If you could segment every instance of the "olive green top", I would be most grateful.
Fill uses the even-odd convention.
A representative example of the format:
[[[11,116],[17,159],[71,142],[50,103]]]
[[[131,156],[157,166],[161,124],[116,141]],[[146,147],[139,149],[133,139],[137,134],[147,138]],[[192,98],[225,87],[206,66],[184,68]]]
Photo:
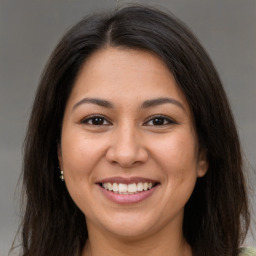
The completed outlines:
[[[256,249],[254,248],[241,248],[241,252],[240,252],[239,256],[256,256]]]

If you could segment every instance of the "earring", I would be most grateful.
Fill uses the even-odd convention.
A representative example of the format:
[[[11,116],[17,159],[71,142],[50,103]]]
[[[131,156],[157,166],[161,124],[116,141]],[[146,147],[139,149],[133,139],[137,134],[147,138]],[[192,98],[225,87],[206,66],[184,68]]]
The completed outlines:
[[[60,169],[59,165],[58,168],[60,171],[60,176],[59,176],[62,182],[63,180],[63,183],[65,179],[64,178],[64,172]]]
[[[62,170],[60,172],[60,177],[61,181],[65,182],[64,181],[64,174]]]

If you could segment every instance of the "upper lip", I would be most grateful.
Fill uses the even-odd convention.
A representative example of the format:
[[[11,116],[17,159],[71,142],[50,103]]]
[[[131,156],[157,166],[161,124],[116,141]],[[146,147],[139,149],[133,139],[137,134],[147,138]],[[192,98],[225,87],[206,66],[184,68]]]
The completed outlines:
[[[153,183],[159,183],[159,181],[148,178],[142,177],[132,177],[124,178],[126,177],[114,176],[116,177],[111,177],[105,178],[96,182],[96,183],[100,184],[101,183],[117,183],[128,184],[144,182]]]

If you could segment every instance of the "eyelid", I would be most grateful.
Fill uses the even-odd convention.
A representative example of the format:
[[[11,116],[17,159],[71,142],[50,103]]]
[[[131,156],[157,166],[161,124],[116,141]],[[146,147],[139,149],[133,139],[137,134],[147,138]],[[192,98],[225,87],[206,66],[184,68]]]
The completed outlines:
[[[146,122],[143,123],[143,126],[146,126],[149,121],[151,121],[156,118],[160,118],[168,121],[168,123],[167,124],[157,125],[147,125],[150,126],[162,126],[174,124],[177,124],[177,122],[173,119],[167,116],[158,114],[159,115],[155,115],[148,117],[150,118],[147,118]]]
[[[97,117],[104,119],[104,121],[106,121],[109,123],[107,124],[103,124],[103,125],[104,126],[113,124],[103,115],[101,114],[92,114],[90,115],[89,115],[81,119],[80,123],[84,124],[92,125],[94,124],[89,124],[88,121],[89,120],[90,120]],[[97,125],[100,126],[102,126],[102,125]],[[98,126],[96,125],[94,125],[94,126]]]

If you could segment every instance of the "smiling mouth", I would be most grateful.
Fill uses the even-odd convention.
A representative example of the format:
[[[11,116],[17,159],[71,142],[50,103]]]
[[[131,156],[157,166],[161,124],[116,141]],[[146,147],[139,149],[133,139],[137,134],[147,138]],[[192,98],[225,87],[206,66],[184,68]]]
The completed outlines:
[[[160,184],[161,183],[145,182],[132,183],[128,184],[119,183],[103,182],[105,183],[100,183],[99,185],[106,190],[110,191],[114,193],[119,194],[128,195],[141,193],[141,192],[150,190],[156,186]]]

